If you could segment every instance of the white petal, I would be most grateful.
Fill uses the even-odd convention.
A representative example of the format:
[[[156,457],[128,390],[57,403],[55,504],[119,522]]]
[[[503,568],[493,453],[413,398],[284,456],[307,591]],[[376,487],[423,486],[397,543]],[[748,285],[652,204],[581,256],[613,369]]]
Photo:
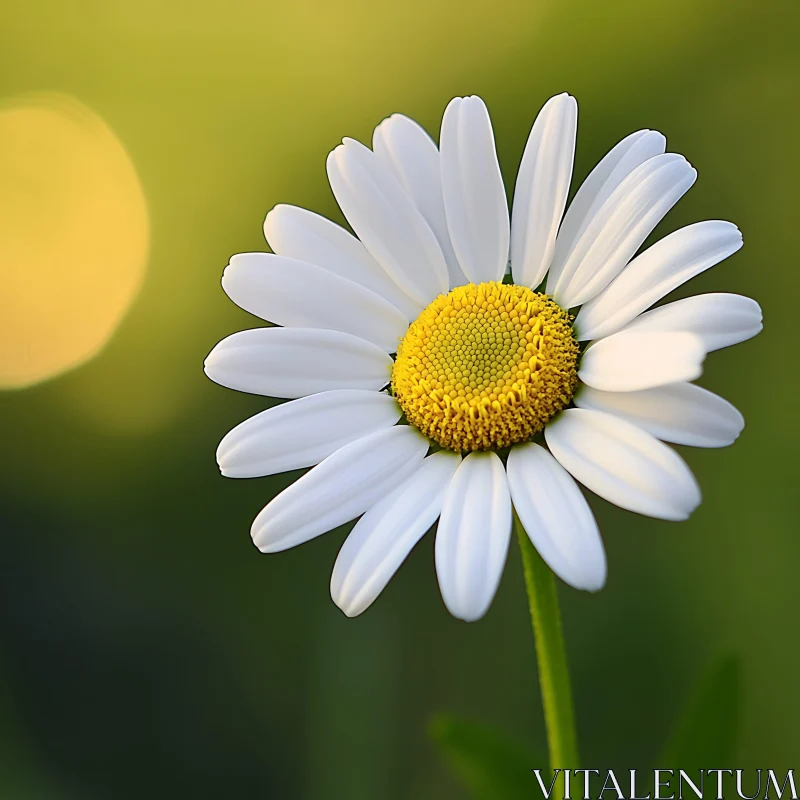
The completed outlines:
[[[441,175],[440,154],[433,140],[421,126],[404,115],[395,114],[381,122],[373,133],[373,147],[375,154],[391,169],[398,180],[411,197],[436,236],[447,264],[450,288],[468,283],[458,263],[450,239],[444,207]]]
[[[244,478],[263,476],[315,465],[345,445],[369,434],[395,425],[401,415],[401,410],[396,400],[385,393],[351,389],[340,389],[308,396],[270,408],[246,420],[231,430],[221,441],[217,450],[217,460],[223,475],[227,477]]]
[[[685,298],[649,311],[633,320],[623,331],[627,332],[686,331],[698,336],[707,352],[740,343],[758,334],[762,329],[762,315],[760,306],[755,300],[739,295],[723,293],[712,293]]]
[[[657,224],[696,180],[696,172],[682,156],[669,153],[647,160],[626,177],[600,207],[586,227],[563,265],[554,263],[548,278],[547,293],[552,294],[562,307],[568,308],[583,304],[603,290],[621,271]]]
[[[414,474],[390,494],[370,509],[357,523],[341,548],[331,577],[331,597],[347,616],[354,617],[366,610],[380,594],[412,549],[439,516],[445,491],[461,460],[458,454],[447,451],[440,451],[426,458]]]
[[[737,227],[731,223],[718,221],[707,221],[691,225],[674,232],[658,242],[634,259],[608,287],[581,308],[575,323],[579,340],[585,340],[601,338],[617,331],[670,292],[690,279],[720,262],[742,247],[742,237]]]
[[[351,520],[365,512],[417,469],[430,444],[420,432],[408,425],[402,425],[368,435],[338,450],[304,475],[273,499],[256,517],[251,530],[253,541],[262,552],[277,552],[296,546]]]
[[[576,588],[596,592],[604,586],[607,572],[605,551],[593,514],[575,481],[547,450],[532,442],[513,446],[507,464],[508,478],[513,505],[528,536],[544,560],[560,578]]]
[[[486,613],[497,590],[508,551],[511,527],[511,503],[505,470],[498,456],[491,451],[477,451],[468,455],[461,463],[445,494],[435,545],[436,568],[442,596],[449,611],[458,618],[468,621],[477,620]]]
[[[576,408],[564,411],[545,430],[546,441],[556,459],[580,482],[598,495],[622,508],[648,516],[669,520],[686,520],[701,501],[700,490],[689,468],[677,453],[649,434],[631,423],[600,411]]]
[[[581,381],[593,387],[604,391],[621,392],[636,391],[675,382],[694,380],[701,375],[705,351],[699,338],[687,333],[626,333],[622,332],[601,340],[591,345],[583,354],[578,375]]]
[[[370,150],[354,140],[347,139],[329,155],[327,162],[328,177],[334,194],[346,218],[365,246],[386,272],[416,303],[426,306],[439,294],[448,290],[449,283],[446,264],[436,237],[430,227],[388,167]]]
[[[587,386],[581,387],[573,400],[577,407],[604,411],[631,422],[660,439],[678,444],[712,448],[728,446],[736,440],[744,427],[744,419],[738,410],[726,400],[698,386],[687,383],[677,383],[637,392],[603,392]]]
[[[445,110],[440,137],[441,167],[444,202],[448,228],[455,253],[466,277],[473,283],[502,280],[508,260],[510,227],[507,201],[495,148],[493,132],[487,108],[479,97],[454,98]]]
[[[342,331],[372,342],[387,352],[396,352],[398,345],[408,328],[409,320],[392,304],[371,290],[322,268],[305,262],[273,254],[256,252],[234,255],[223,273],[222,288],[234,302],[245,310],[263,319],[285,327],[315,328]]]
[[[630,135],[617,144],[596,166],[580,187],[570,205],[559,229],[553,260],[553,269],[558,271],[562,269],[571,251],[593,217],[621,182],[637,167],[651,158],[665,153],[666,139],[659,131],[641,130]]]
[[[317,265],[342,277],[360,284],[382,296],[403,312],[410,319],[415,319],[424,307],[414,301],[391,279],[358,239],[340,226],[317,214],[295,206],[279,204],[267,214],[264,225],[265,236],[274,253]]]
[[[511,263],[514,283],[535,288],[542,282],[552,259],[556,237],[565,207],[573,170],[578,110],[575,98],[565,93],[548,99],[536,119],[528,139],[521,163],[515,188],[512,210],[511,239]]]
[[[218,343],[205,360],[204,369],[210,379],[223,386],[240,391],[282,398],[294,398],[334,389],[349,388],[379,390],[389,383],[393,362],[390,356],[374,344],[346,333],[314,329],[273,327],[245,330],[229,336]]]

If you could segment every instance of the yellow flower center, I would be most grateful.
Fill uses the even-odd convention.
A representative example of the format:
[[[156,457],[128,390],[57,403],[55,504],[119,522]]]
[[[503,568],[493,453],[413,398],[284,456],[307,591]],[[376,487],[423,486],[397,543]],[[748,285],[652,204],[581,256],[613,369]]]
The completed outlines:
[[[570,316],[548,297],[521,286],[490,282],[464,285],[436,298],[409,328],[398,349],[392,375],[392,389],[409,422],[442,447],[460,452],[487,449],[500,449],[529,438],[570,402],[577,385],[578,345],[573,335]]]

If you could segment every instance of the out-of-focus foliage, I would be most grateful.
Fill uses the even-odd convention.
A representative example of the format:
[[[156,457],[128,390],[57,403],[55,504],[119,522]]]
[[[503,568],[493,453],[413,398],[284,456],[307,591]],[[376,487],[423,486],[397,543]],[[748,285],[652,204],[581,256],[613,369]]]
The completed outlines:
[[[453,771],[470,791],[470,795],[478,800],[525,800],[533,795],[532,769],[540,769],[546,786],[549,780],[549,773],[546,759],[539,755],[534,755],[528,748],[499,731],[482,725],[442,714],[432,720],[429,727],[430,736]]]
[[[707,769],[706,764],[731,764],[738,732],[742,689],[739,660],[736,656],[728,655],[717,660],[703,677],[667,744],[659,762],[665,768],[681,768],[687,770]]]

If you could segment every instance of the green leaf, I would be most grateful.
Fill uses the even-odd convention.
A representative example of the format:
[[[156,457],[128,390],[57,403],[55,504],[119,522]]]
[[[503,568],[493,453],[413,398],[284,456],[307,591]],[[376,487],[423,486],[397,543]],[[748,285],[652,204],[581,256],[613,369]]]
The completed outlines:
[[[536,779],[531,770],[536,767],[542,770],[543,779],[548,780],[547,760],[534,753],[531,749],[500,731],[448,715],[442,714],[435,717],[430,724],[429,733],[453,771],[477,800],[529,800],[538,790]]]
[[[666,746],[659,763],[665,768],[696,770],[707,767],[711,764],[729,764],[732,757],[736,740],[740,707],[740,659],[734,655],[726,655],[715,662],[700,683]]]

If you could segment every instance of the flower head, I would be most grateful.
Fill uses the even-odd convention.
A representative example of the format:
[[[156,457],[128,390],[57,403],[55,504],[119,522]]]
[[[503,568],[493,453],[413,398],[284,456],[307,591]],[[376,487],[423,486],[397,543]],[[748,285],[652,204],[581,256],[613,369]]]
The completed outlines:
[[[458,452],[499,449],[531,439],[559,411],[568,405],[578,384],[577,369],[579,346],[573,335],[570,315],[552,300],[525,287],[493,282],[460,286],[436,298],[411,326],[400,344],[392,372],[391,388],[409,422],[440,446]]]
[[[280,204],[267,215],[264,232],[273,252],[234,255],[222,278],[225,291],[240,307],[278,326],[238,332],[219,343],[206,360],[206,372],[215,382],[241,391],[291,399],[238,425],[221,442],[216,456],[224,475],[251,478],[303,467],[314,467],[265,506],[252,525],[253,542],[265,553],[288,549],[360,516],[341,550],[330,581],[333,599],[348,616],[359,614],[373,602],[419,539],[436,521],[436,568],[444,603],[455,616],[471,621],[484,615],[496,592],[508,551],[513,508],[542,557],[563,580],[579,589],[600,590],[606,579],[606,557],[594,517],[576,481],[621,508],[662,519],[685,520],[701,501],[699,487],[683,459],[663,442],[714,448],[731,444],[743,429],[742,416],[728,402],[694,384],[707,352],[746,340],[762,328],[758,303],[734,294],[705,294],[647,310],[678,286],[740,249],[743,239],[732,223],[715,221],[689,224],[636,255],[648,234],[695,181],[696,172],[681,155],[666,153],[666,140],[658,131],[640,130],[616,144],[582,184],[565,214],[577,129],[577,102],[566,93],[548,100],[534,123],[524,152],[510,216],[488,112],[479,97],[455,98],[444,113],[439,148],[420,126],[400,114],[384,120],[375,131],[372,150],[348,138],[328,157],[328,176],[337,201],[356,235],[309,211]]]

